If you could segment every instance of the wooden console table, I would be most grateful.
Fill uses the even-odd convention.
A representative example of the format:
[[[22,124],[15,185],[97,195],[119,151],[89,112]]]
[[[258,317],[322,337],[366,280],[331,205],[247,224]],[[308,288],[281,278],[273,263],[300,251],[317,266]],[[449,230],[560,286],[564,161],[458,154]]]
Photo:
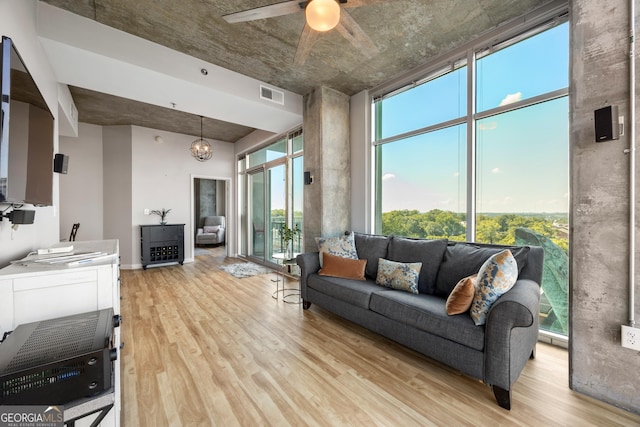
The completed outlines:
[[[150,265],[172,263],[178,263],[182,265],[184,261],[184,224],[166,224],[164,225],[141,225],[141,250],[142,266],[144,270]]]

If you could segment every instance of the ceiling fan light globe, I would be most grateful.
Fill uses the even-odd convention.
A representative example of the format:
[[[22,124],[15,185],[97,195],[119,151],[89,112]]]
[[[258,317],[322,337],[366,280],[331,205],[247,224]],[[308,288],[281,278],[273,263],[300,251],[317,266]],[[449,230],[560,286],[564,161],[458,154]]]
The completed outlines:
[[[334,0],[311,0],[305,10],[305,14],[308,25],[314,30],[322,32],[331,30],[337,25],[340,19],[340,5]]]

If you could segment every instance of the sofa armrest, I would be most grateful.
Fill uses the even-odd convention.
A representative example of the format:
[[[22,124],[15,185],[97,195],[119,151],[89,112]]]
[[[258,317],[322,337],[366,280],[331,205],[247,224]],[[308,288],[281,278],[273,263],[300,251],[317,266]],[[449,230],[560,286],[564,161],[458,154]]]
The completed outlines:
[[[307,296],[307,282],[308,278],[311,274],[315,273],[320,270],[319,252],[313,252],[301,254],[296,257],[296,262],[300,268],[300,284],[301,296],[304,301]]]
[[[508,390],[519,376],[527,361],[531,357],[538,338],[540,287],[536,282],[526,279],[519,279],[513,288],[500,297],[493,305],[489,311],[485,328],[485,382]]]
[[[198,228],[197,231],[197,235],[199,235],[203,234],[204,231],[203,228]]]

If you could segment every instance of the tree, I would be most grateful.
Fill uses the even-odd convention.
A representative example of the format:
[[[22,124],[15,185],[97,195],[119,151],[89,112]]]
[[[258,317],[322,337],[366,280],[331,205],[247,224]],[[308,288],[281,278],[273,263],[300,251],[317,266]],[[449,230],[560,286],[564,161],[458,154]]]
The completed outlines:
[[[490,218],[482,216],[481,215],[478,219],[476,227],[476,240],[480,242],[491,243],[496,243],[499,238],[501,226],[500,227],[500,222],[495,219]]]

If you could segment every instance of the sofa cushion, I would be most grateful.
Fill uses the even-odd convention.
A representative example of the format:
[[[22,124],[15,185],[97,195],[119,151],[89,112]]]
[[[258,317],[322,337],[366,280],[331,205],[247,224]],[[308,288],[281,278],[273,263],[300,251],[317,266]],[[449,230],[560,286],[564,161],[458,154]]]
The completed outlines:
[[[354,234],[352,232],[345,235],[330,237],[317,237],[316,241],[319,251],[319,258],[320,266],[323,267],[323,254],[327,252],[333,255],[340,256],[345,258],[358,259],[358,255],[355,246]]]
[[[452,291],[460,279],[477,273],[484,262],[493,255],[506,249],[510,249],[518,264],[518,273],[525,266],[530,247],[492,247],[479,244],[464,242],[458,242],[451,244],[446,248],[442,262],[438,271],[437,278],[435,284],[435,294],[446,298]]]
[[[378,270],[376,280],[376,284],[391,288],[408,292],[418,295],[418,280],[422,264],[421,262],[413,263],[404,263],[392,261],[380,258],[378,264]]]
[[[437,296],[425,294],[415,295],[399,291],[376,292],[371,296],[370,309],[375,312],[389,318],[427,332],[472,348],[476,350],[482,351],[484,347],[484,327],[475,325],[469,316],[448,316],[445,307],[445,299]]]
[[[463,278],[460,280],[446,300],[446,310],[448,315],[453,315],[465,313],[470,309],[475,294],[477,279],[477,274]]]
[[[333,255],[329,253],[325,253],[323,257],[323,266],[318,273],[319,275],[345,278],[359,280],[365,280],[365,268],[368,260],[365,260],[345,258]]]
[[[386,236],[364,234],[355,232],[354,233],[355,244],[358,258],[367,260],[367,263],[365,271],[365,277],[375,280],[377,276],[378,262],[378,258],[387,258],[388,247],[390,238]]]
[[[421,262],[422,266],[418,283],[418,289],[420,293],[426,293],[433,294],[435,289],[435,285],[439,267],[442,261],[444,253],[447,247],[447,240],[429,240],[394,237],[390,239],[387,259],[394,261],[409,263],[417,262]]]
[[[203,232],[206,233],[217,233],[220,228],[219,224],[214,226],[204,226],[203,228]]]
[[[471,307],[470,314],[476,325],[484,325],[486,322],[486,317],[489,310],[495,301],[502,295],[512,288],[517,279],[518,273],[518,268],[515,259],[509,249],[507,249],[492,256],[483,264],[478,273],[477,285]]]
[[[369,280],[361,281],[356,280],[325,276],[321,276],[317,274],[311,274],[307,280],[307,286],[317,291],[364,309],[368,309],[371,295],[375,292],[381,290],[380,286]]]

